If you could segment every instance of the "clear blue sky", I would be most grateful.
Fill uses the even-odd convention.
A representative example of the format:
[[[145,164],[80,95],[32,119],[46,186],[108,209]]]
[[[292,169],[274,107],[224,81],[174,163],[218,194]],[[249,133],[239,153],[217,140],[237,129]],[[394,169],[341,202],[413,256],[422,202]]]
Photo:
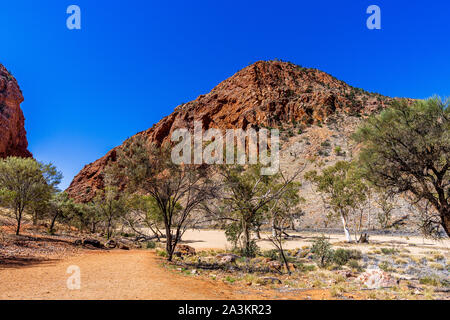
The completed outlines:
[[[30,149],[38,160],[55,163],[64,174],[63,188],[67,187],[75,174],[86,164],[95,160],[130,136],[149,127],[171,112],[178,104],[195,99],[198,95],[209,92],[214,86],[244,67],[258,60],[279,58],[305,66],[319,68],[354,86],[386,95],[423,98],[436,94],[450,97],[450,1],[380,0],[250,1],[240,0],[179,1],[45,0],[2,1],[0,12],[0,60],[17,78],[25,96],[23,106]],[[74,31],[66,29],[66,8],[73,3],[81,7],[82,29]],[[366,29],[367,7],[373,4],[381,6],[382,30]]]

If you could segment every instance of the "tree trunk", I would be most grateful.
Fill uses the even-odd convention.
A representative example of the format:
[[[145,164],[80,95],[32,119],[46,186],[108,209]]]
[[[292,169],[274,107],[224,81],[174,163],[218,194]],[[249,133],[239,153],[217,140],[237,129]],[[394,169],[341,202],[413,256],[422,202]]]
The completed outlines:
[[[277,235],[276,229],[275,216],[272,221],[272,228],[271,226],[272,230],[272,237],[276,237]]]
[[[168,260],[170,263],[173,259],[174,249],[172,244],[166,244],[166,249],[168,256]]]
[[[450,208],[443,208],[445,209],[441,210],[441,216],[442,222],[441,224],[448,237],[450,237]]]
[[[166,251],[168,255],[168,261],[172,261],[173,257],[173,254],[174,250],[173,245],[172,234],[170,229],[167,225],[166,227]]]
[[[368,200],[368,212],[367,216],[368,222],[367,230],[370,230],[371,226],[371,194],[369,191]]]
[[[280,237],[280,250],[281,256],[285,265],[286,269],[288,274],[291,275],[291,270],[290,272],[289,264],[285,255],[284,252],[282,245],[282,240]],[[281,233],[280,236],[281,237],[282,237]]]
[[[16,231],[16,235],[19,235],[20,234],[21,220],[19,217]]]
[[[243,225],[243,243],[245,252],[245,255],[248,255],[250,252],[250,236],[249,227],[248,225],[244,220]]]
[[[260,231],[260,227],[258,226],[256,229],[256,235],[259,240],[261,239]]]
[[[18,215],[16,215],[17,219],[17,224],[16,235],[19,235],[20,233],[21,222],[22,214],[22,210],[19,209]]]
[[[346,220],[344,216],[344,215],[341,214],[341,218],[343,225],[344,232],[346,239],[347,242],[352,242],[351,239],[350,233],[349,232],[347,228]]]
[[[112,218],[109,218],[108,220],[106,232],[107,232],[107,240],[109,240],[112,234],[111,226]]]
[[[57,218],[59,214],[56,214],[53,218],[51,222],[51,224],[49,230],[50,233],[53,233],[54,226]]]

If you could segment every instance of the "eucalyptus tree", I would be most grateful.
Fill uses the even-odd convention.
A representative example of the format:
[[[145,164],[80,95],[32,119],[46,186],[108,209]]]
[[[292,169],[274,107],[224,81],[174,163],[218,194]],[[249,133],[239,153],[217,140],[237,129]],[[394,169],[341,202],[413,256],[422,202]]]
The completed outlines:
[[[367,200],[367,192],[368,186],[357,172],[353,163],[345,161],[338,161],[335,165],[325,168],[320,175],[317,171],[310,171],[304,176],[316,186],[316,190],[324,194],[324,200],[333,212],[333,216],[338,216],[341,220],[343,227],[345,237],[347,242],[352,242],[348,224],[349,218],[358,208],[363,203]]]
[[[228,226],[226,232],[228,239],[232,241],[235,246],[239,246],[242,254],[246,256],[253,256],[257,250],[256,242],[251,238],[251,231],[255,229],[264,219],[271,219],[275,227],[277,218],[269,215],[271,206],[276,206],[278,210],[273,209],[272,214],[281,212],[281,202],[292,200],[294,203],[297,196],[294,180],[303,168],[294,173],[290,178],[286,178],[279,172],[273,175],[261,175],[260,165],[250,165],[246,166],[238,165],[221,165],[219,171],[223,185],[221,199],[223,203],[222,213],[225,213],[226,218],[232,221]]]
[[[166,249],[169,261],[171,261],[176,247],[186,230],[193,222],[192,216],[202,203],[216,196],[215,192],[217,188],[210,179],[210,167],[206,165],[184,164],[177,164],[172,161],[170,146],[161,146],[147,142],[143,136],[137,136],[126,141],[118,152],[118,157],[113,170],[120,181],[127,181],[127,188],[132,194],[136,192],[150,196],[154,199],[159,210],[155,211],[164,224],[166,240]]]
[[[17,222],[16,233],[18,236],[20,234],[21,224],[24,212],[35,204],[44,201],[48,201],[50,196],[56,189],[62,178],[62,174],[56,170],[55,166],[51,164],[46,164],[40,163],[31,158],[9,157],[0,161],[0,198],[2,198],[2,202],[13,210]]]
[[[376,186],[392,194],[404,195],[412,204],[429,208],[429,214],[425,215],[423,223],[429,233],[437,233],[440,225],[449,237],[450,233],[450,114],[449,101],[443,101],[438,97],[412,102],[403,100],[394,103],[391,108],[384,110],[381,114],[371,117],[354,135],[355,140],[363,145],[359,158],[359,165],[364,172],[366,178]]]

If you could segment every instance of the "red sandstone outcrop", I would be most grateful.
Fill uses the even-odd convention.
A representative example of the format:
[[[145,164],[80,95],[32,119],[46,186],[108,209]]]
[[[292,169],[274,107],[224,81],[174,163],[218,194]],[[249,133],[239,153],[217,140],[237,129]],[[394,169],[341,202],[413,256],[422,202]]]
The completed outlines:
[[[389,104],[393,99],[359,89],[354,88],[324,72],[314,69],[303,68],[290,63],[275,61],[259,61],[235,74],[215,87],[210,93],[200,96],[195,100],[176,107],[173,113],[166,117],[149,129],[138,134],[146,137],[149,141],[160,143],[170,140],[171,133],[178,128],[188,128],[192,129],[194,121],[202,121],[204,129],[212,128],[227,129],[231,128],[264,127],[278,127],[293,123],[314,124],[326,122],[327,118],[332,114],[345,114],[360,115],[369,114],[382,108]],[[86,166],[74,179],[67,191],[71,197],[79,201],[90,201],[96,190],[103,187],[102,174],[104,168],[111,161],[115,161],[116,155],[116,148],[102,158]]]
[[[26,136],[26,132],[24,126],[24,116],[20,106],[24,99],[21,91],[15,79],[4,66],[0,64],[0,158],[4,158],[8,156],[31,157],[31,153],[27,150],[28,144]]]

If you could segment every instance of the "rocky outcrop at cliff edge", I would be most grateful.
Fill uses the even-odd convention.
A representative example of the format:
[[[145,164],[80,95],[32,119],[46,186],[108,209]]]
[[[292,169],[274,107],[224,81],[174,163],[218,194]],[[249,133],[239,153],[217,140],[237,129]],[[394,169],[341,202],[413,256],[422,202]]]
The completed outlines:
[[[8,71],[4,66],[0,64],[0,158],[4,158],[9,156],[28,157],[32,157],[31,153],[27,150],[28,144],[26,136],[26,132],[24,126],[24,116],[20,106],[24,99],[16,80]]]
[[[379,110],[390,104],[393,99],[354,88],[326,73],[315,69],[308,69],[290,63],[277,61],[259,61],[245,68],[216,86],[210,93],[200,96],[195,100],[176,107],[173,113],[166,117],[149,129],[137,134],[144,136],[151,142],[162,143],[170,140],[171,133],[178,128],[193,128],[194,121],[202,121],[204,129],[213,128],[225,129],[255,127],[283,127],[287,125],[300,123],[308,125],[325,123],[330,115],[338,113],[342,114],[359,115],[369,114]],[[74,179],[67,191],[71,197],[79,201],[89,201],[94,195],[96,190],[103,187],[102,172],[107,164],[116,159],[116,148],[104,157],[86,166]]]

